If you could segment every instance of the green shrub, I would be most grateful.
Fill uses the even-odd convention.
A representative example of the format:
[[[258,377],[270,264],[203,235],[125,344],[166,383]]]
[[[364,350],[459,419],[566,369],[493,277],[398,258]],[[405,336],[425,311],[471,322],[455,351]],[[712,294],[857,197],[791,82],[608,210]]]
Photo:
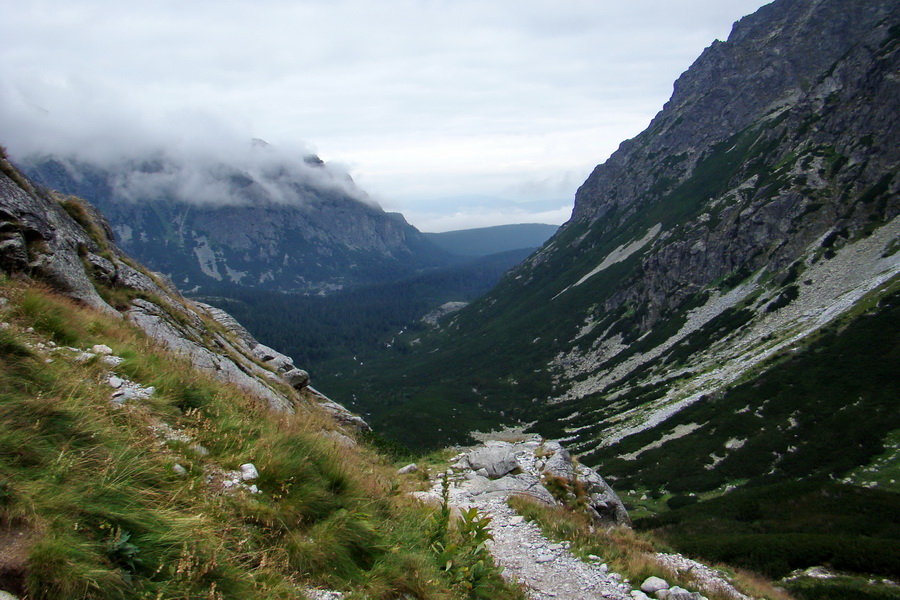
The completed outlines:
[[[675,510],[699,502],[699,497],[690,495],[686,496],[673,496],[666,501],[666,504],[670,509]]]
[[[845,600],[851,598],[855,600],[900,600],[900,589],[895,585],[874,584],[864,579],[845,577],[837,577],[829,579],[805,578],[799,580],[786,582],[782,585],[798,600]]]

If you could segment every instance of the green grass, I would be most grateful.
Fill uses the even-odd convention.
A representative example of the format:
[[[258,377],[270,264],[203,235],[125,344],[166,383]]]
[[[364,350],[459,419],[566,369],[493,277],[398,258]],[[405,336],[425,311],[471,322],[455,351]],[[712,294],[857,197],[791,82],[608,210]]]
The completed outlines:
[[[400,495],[389,460],[364,445],[349,449],[321,434],[337,427],[329,417],[311,407],[294,415],[271,413],[263,402],[213,380],[160,349],[132,327],[55,296],[46,290],[0,279],[0,294],[11,301],[0,317],[12,325],[0,331],[0,534],[24,540],[19,553],[0,562],[0,581],[6,589],[34,600],[57,598],[164,598],[168,599],[299,598],[304,586],[323,586],[370,598],[414,597],[423,599],[466,598],[470,593],[441,569],[424,526],[434,512]],[[52,342],[84,348],[102,342],[127,359],[116,372],[158,391],[150,400],[113,407],[105,380],[108,367],[96,358],[80,364],[66,348],[51,353],[35,346]],[[259,494],[223,492],[216,474],[252,461],[260,471]],[[191,438],[190,444],[157,439],[150,427],[163,421]],[[521,598],[494,573],[485,584],[494,598]],[[182,478],[172,470],[177,462],[188,470]],[[190,449],[196,442],[209,451],[204,455]]]
[[[855,600],[895,600],[900,599],[900,588],[896,585],[885,584],[877,580],[873,581],[866,578],[840,576],[827,579],[804,578],[782,584],[797,600],[843,600],[851,598]]]

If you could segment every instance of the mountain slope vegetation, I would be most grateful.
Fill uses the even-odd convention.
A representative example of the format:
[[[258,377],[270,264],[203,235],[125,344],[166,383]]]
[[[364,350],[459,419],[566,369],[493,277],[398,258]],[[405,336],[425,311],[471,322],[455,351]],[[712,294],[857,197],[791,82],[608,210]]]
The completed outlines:
[[[447,421],[454,414],[470,418],[469,427],[528,424],[533,430],[565,439],[590,465],[651,488],[680,475],[657,455],[676,456],[709,486],[756,479],[783,463],[792,477],[822,471],[842,478],[880,453],[896,424],[879,416],[895,397],[890,371],[898,333],[893,312],[899,268],[900,134],[896,126],[897,69],[900,58],[900,12],[892,2],[818,2],[777,1],[738,22],[727,42],[715,42],[676,83],[674,95],[644,133],[628,141],[579,188],[572,219],[539,251],[507,275],[491,293],[443,322],[441,330],[431,334],[408,333],[405,347],[414,348],[398,368],[396,355],[370,356],[344,373],[355,377],[356,406],[383,429],[411,444],[425,446],[467,436],[466,425]],[[852,460],[814,465],[817,412],[833,410],[843,403],[880,424]],[[765,407],[759,424],[778,438],[791,414],[798,424],[794,442],[777,447],[762,440],[730,455],[743,436],[730,436],[730,412]],[[889,382],[857,386],[825,377],[801,357],[821,354],[837,369],[849,363]],[[734,470],[729,466],[756,447],[759,453],[752,468]],[[866,322],[879,322],[879,343],[864,348]],[[446,434],[430,440],[420,432],[440,423]],[[777,392],[778,386],[797,386],[803,396]],[[850,425],[835,419],[832,436]],[[857,349],[859,362],[845,361]]]

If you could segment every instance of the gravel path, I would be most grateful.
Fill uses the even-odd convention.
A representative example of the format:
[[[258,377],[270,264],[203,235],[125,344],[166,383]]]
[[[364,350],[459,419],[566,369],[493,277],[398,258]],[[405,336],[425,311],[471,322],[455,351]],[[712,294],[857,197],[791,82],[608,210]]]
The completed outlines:
[[[526,521],[509,507],[504,498],[493,498],[471,504],[492,517],[491,523],[494,540],[489,546],[495,561],[505,569],[503,575],[526,586],[528,596],[536,600],[571,600],[607,598],[612,599],[630,600],[631,585],[622,583],[619,574],[607,572],[606,565],[584,563],[567,550],[568,543],[554,543],[543,536],[536,525]]]
[[[462,454],[452,460],[453,468],[447,472],[449,479],[449,504],[460,509],[477,508],[480,513],[491,517],[490,528],[494,539],[488,545],[496,563],[504,569],[503,576],[522,585],[529,597],[535,600],[593,600],[600,599],[631,600],[632,587],[618,574],[608,572],[607,566],[599,560],[588,564],[570,553],[568,542],[556,543],[544,537],[537,525],[527,521],[507,505],[507,498],[514,493],[522,493],[552,502],[552,497],[540,483],[540,474],[547,456],[538,461],[535,452],[544,441],[537,437],[508,447],[515,457],[515,463],[506,466],[508,470],[517,465],[516,473],[492,480],[467,467]],[[432,491],[414,493],[422,499],[439,502],[442,486],[440,478],[432,479]]]

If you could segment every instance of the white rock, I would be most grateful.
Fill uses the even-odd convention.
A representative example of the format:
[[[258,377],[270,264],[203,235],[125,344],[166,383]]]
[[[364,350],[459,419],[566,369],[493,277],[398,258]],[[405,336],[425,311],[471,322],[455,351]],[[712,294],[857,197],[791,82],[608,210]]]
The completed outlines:
[[[192,448],[196,453],[202,456],[207,456],[209,453],[208,449],[199,444],[196,444],[192,446]]]
[[[418,471],[418,467],[416,463],[411,463],[401,468],[396,472],[399,474],[405,474],[414,473]]]
[[[123,385],[124,381],[120,378],[116,376],[110,376],[108,379],[108,383],[111,387],[115,389],[119,389]]]
[[[108,346],[101,344],[92,346],[91,350],[94,354],[107,356],[112,354],[112,349]]]
[[[630,594],[633,600],[650,600],[650,598],[643,592],[639,590],[633,590]]]
[[[187,469],[181,465],[176,463],[177,464],[173,465],[172,469],[176,474],[180,476],[184,476],[187,475]]]
[[[554,556],[547,554],[540,554],[535,560],[536,563],[545,563],[553,561],[555,558]]]
[[[241,480],[246,481],[253,480],[258,478],[259,474],[254,464],[250,463],[240,465],[241,473]]]
[[[491,441],[486,443],[483,447],[478,448],[468,453],[467,458],[468,462],[476,472],[480,469],[485,469],[491,478],[498,478],[514,470],[518,465],[511,444],[500,442]]]
[[[670,588],[669,583],[662,578],[651,576],[646,579],[640,586],[641,591],[648,594],[652,594],[660,590],[665,590]]]

